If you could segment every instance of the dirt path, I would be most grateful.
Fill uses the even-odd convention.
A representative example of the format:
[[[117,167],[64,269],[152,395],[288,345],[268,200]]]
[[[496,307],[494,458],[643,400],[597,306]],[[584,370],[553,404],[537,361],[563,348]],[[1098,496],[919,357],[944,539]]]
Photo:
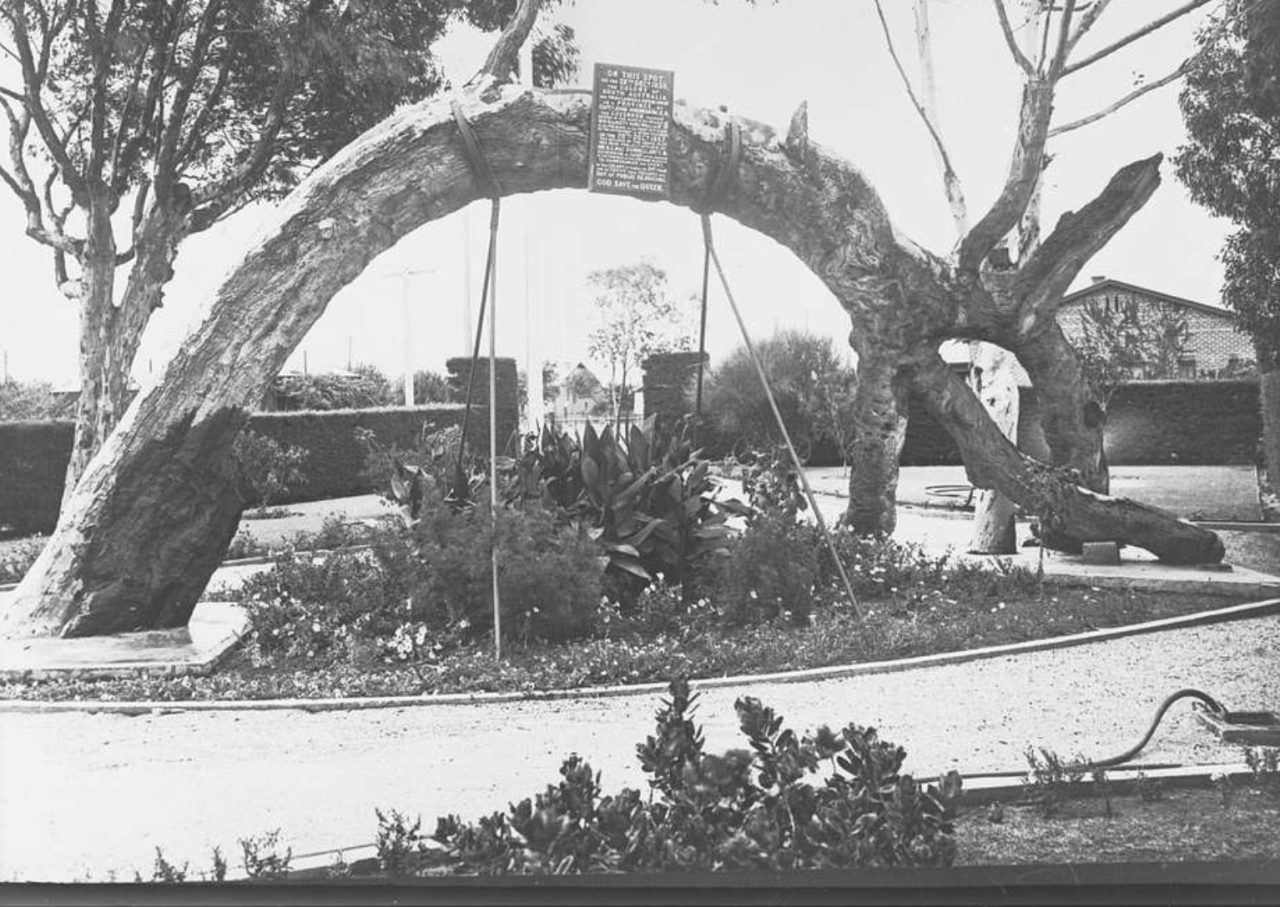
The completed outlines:
[[[634,759],[634,745],[650,732],[659,696],[340,713],[268,712],[166,714],[137,717],[4,715],[0,726],[0,879],[131,879],[133,868],[149,870],[157,845],[171,858],[205,867],[214,844],[238,861],[237,838],[278,828],[296,853],[370,842],[375,832],[374,806],[423,814],[426,827],[447,811],[474,817],[533,793],[555,779],[562,756],[578,751],[602,772],[605,790],[644,783]],[[1118,753],[1142,735],[1158,702],[1186,685],[1202,688],[1233,708],[1280,710],[1280,616],[959,665],[827,682],[733,688],[705,692],[698,714],[711,751],[741,745],[731,704],[740,695],[755,695],[774,707],[796,729],[854,721],[874,725],[909,752],[909,769],[923,775],[954,767],[964,772],[1024,768],[1021,752],[1029,743],[1096,757]],[[1181,705],[1176,706],[1141,759],[1156,762],[1206,763],[1239,761],[1238,750],[1216,744]]]

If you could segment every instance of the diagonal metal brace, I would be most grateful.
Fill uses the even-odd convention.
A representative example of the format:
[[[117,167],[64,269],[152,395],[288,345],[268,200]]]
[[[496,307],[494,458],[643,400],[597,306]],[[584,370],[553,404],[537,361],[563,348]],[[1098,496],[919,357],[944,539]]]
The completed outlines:
[[[497,200],[501,195],[500,186],[487,162],[474,129],[466,117],[459,102],[454,99],[451,103],[452,113],[464,143],[465,155],[473,173],[487,197]]]

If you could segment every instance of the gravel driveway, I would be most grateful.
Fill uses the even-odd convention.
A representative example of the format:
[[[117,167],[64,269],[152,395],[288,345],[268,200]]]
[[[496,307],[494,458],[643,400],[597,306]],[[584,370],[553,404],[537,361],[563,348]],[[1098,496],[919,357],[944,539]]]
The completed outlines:
[[[374,806],[422,814],[429,829],[443,812],[474,817],[534,792],[555,778],[561,757],[576,750],[602,771],[605,790],[644,783],[634,758],[634,745],[650,732],[659,697],[652,696],[420,708],[348,713],[262,712],[165,714],[131,717],[76,715],[0,715],[0,880],[132,879],[132,869],[149,870],[157,845],[171,858],[205,868],[214,844],[238,862],[237,838],[278,828],[296,854],[372,841],[375,829]],[[954,767],[967,773],[1024,768],[1021,752],[1029,743],[1095,758],[1120,752],[1142,735],[1158,702],[1186,685],[1202,688],[1231,708],[1280,710],[1280,618],[1275,616],[944,667],[821,682],[729,688],[704,692],[698,714],[711,751],[741,745],[731,705],[739,695],[757,695],[798,729],[854,721],[879,727],[887,738],[907,748],[909,769],[923,775]],[[1239,751],[1216,744],[1181,704],[1172,710],[1142,761],[1201,763],[1238,762]]]

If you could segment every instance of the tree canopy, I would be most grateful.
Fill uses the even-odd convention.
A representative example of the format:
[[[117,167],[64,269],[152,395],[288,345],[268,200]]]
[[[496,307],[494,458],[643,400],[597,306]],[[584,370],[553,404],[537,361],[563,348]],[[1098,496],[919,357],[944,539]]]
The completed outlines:
[[[1220,255],[1225,265],[1223,301],[1237,313],[1241,324],[1254,338],[1263,371],[1280,369],[1280,179],[1276,179],[1280,158],[1280,5],[1230,0],[1220,17],[1203,30],[1179,100],[1190,140],[1176,155],[1177,174],[1189,189],[1194,200],[1232,221],[1238,227],[1227,239]]]

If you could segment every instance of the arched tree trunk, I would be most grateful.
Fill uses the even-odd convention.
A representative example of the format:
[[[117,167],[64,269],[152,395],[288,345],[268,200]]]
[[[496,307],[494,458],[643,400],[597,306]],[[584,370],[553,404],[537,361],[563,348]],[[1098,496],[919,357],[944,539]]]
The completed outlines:
[[[287,198],[243,260],[217,290],[209,315],[168,365],[162,381],[137,398],[73,492],[52,538],[0,617],[2,635],[99,633],[185,623],[235,526],[240,508],[228,449],[236,428],[336,293],[360,274],[371,260],[411,231],[482,198],[447,100],[435,100],[402,110],[339,153]],[[959,329],[978,330],[971,314],[1000,311],[982,282],[955,279],[945,262],[916,247],[894,230],[876,192],[857,169],[809,144],[803,130],[793,129],[784,140],[762,123],[743,122],[742,164],[717,210],[789,247],[831,290],[871,346],[933,353],[940,339]],[[458,98],[506,195],[585,185],[591,104],[589,92],[497,90],[488,81]],[[1222,549],[1214,536],[1157,511],[1088,496],[1088,506],[1067,508],[1068,519],[1081,518],[1083,534],[1103,532],[1111,515],[1115,537],[1175,557],[1203,561]],[[673,130],[671,200],[681,206],[700,207],[723,157],[724,115],[677,105]],[[919,383],[929,394],[966,395],[978,413],[946,422],[971,456],[985,447],[990,431],[1007,443],[965,385],[936,387]],[[1038,468],[1014,451],[984,473],[984,478],[1020,502],[1027,497],[1025,474]],[[1060,476],[1043,468],[1036,502],[1057,493],[1072,503],[1085,498]]]

